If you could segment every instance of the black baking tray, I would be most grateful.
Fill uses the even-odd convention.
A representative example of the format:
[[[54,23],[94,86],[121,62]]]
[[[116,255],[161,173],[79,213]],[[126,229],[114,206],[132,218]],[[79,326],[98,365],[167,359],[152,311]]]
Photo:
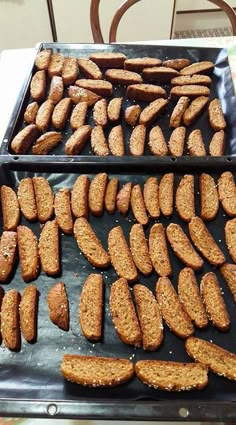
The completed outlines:
[[[64,56],[87,57],[92,53],[99,51],[116,52],[121,52],[125,54],[130,58],[134,57],[151,56],[163,59],[176,58],[184,57],[188,58],[193,62],[205,60],[210,60],[214,62],[215,66],[212,76],[212,81],[210,97],[211,100],[216,97],[220,99],[227,123],[226,136],[226,146],[225,155],[236,155],[236,128],[235,124],[236,116],[236,98],[226,49],[197,47],[145,45],[109,44],[76,44],[54,43],[40,43],[35,51],[35,54],[42,49],[50,49],[54,52],[62,52]],[[27,105],[31,100],[30,98],[29,87],[32,76],[36,70],[34,64],[32,63],[17,100],[8,128],[1,144],[0,154],[12,154],[10,147],[10,143],[13,138],[25,125],[23,121],[23,116]],[[204,140],[207,151],[214,131],[209,124],[207,109],[206,107],[203,112],[193,124],[187,128],[186,138],[191,131],[199,127],[202,131]],[[172,129],[169,128],[169,118],[176,101],[170,100],[167,109],[152,125],[160,125],[168,142]],[[124,99],[122,105],[121,122],[124,132],[126,151],[126,155],[129,156],[129,140],[132,129],[125,122],[123,117],[126,107],[136,102]],[[63,136],[63,142],[56,147],[48,156],[51,158],[56,155],[65,155],[64,149],[64,145],[72,133],[72,131],[68,120],[65,127],[62,132]],[[114,86],[114,97],[125,96],[126,88],[119,86]],[[88,142],[81,152],[80,156],[94,155],[91,148],[90,142]],[[94,126],[92,115],[92,108],[89,108],[89,114],[86,122]],[[105,135],[107,137],[113,125],[109,124],[105,130]],[[152,155],[146,142],[145,156]],[[148,102],[137,102],[144,108]],[[168,94],[170,90],[170,85],[164,85]],[[187,155],[187,150],[186,148],[183,155]],[[53,125],[48,129],[53,130]],[[30,150],[29,156],[33,155]],[[49,89],[49,82],[47,89]]]
[[[86,388],[65,381],[60,373],[60,366],[63,354],[68,353],[130,358],[134,362],[140,359],[160,359],[191,362],[185,351],[183,341],[171,333],[165,325],[164,342],[157,351],[150,353],[124,345],[117,335],[111,321],[108,302],[110,285],[118,278],[112,267],[102,272],[105,284],[104,332],[102,342],[94,344],[87,341],[82,335],[78,321],[78,303],[82,285],[88,275],[96,272],[80,252],[74,237],[61,234],[60,238],[61,242],[62,274],[57,278],[47,277],[42,271],[35,282],[40,293],[38,323],[38,340],[34,345],[22,341],[20,353],[13,353],[0,346],[0,415],[11,416],[48,416],[78,418],[154,420],[184,420],[231,421],[236,419],[236,383],[209,373],[209,385],[204,390],[178,393],[164,392],[148,388],[135,377],[128,383],[119,387],[106,389]],[[186,161],[175,162],[164,160],[158,163],[144,159],[141,167],[136,161],[123,161],[121,169],[119,161],[90,161],[78,163],[54,162],[32,162],[7,160],[0,156],[0,185],[6,184],[16,189],[20,178],[37,175],[46,177],[55,191],[64,186],[71,188],[77,176],[86,173],[91,179],[98,172],[107,172],[109,177],[118,176],[121,185],[129,180],[142,185],[148,176],[156,176],[160,178],[165,172],[175,172],[175,187],[183,174],[190,173],[195,174],[195,190],[197,211],[199,215],[198,175],[203,172],[209,172],[216,180],[222,171],[229,170],[235,173],[236,161],[209,160],[207,166],[196,160],[189,169]],[[196,330],[194,334],[236,353],[235,329],[236,325],[236,311],[233,299],[218,271],[205,261],[204,270],[196,275],[199,282],[203,273],[214,270],[220,282],[231,320],[231,330],[226,333],[221,333],[210,325],[204,330]],[[60,330],[49,321],[46,298],[49,288],[56,282],[63,280],[66,284],[70,308],[70,331],[66,332]],[[117,212],[113,216],[105,212],[102,217],[97,218],[90,215],[89,221],[106,249],[107,247],[107,234],[112,227],[121,225],[127,238],[131,226],[135,221],[131,211],[126,218]],[[216,220],[206,224],[226,256],[227,261],[231,261],[224,241],[224,224],[228,218],[220,207]],[[4,285],[5,290],[15,288],[22,292],[26,285],[22,279],[18,263],[13,277],[9,284]],[[169,248],[173,272],[172,282],[176,286],[178,272],[184,267]],[[158,276],[154,273],[149,278],[139,274],[139,281],[153,290]],[[160,218],[165,227],[171,222],[180,223],[186,232],[188,226],[180,220],[176,211],[170,219]],[[31,223],[22,218],[20,222],[30,227],[39,237],[40,227],[39,223]],[[154,221],[150,219],[145,231],[147,236]],[[2,230],[2,219],[0,215],[0,227]]]

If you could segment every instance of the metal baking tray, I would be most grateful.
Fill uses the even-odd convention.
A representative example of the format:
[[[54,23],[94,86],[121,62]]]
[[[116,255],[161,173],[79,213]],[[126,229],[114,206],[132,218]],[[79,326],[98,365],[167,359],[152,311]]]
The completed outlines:
[[[35,282],[40,293],[38,323],[38,339],[34,345],[22,341],[20,353],[13,353],[0,346],[0,415],[15,416],[45,417],[49,416],[77,418],[152,420],[189,420],[228,421],[236,419],[236,383],[209,373],[209,385],[204,390],[178,393],[164,392],[148,388],[135,377],[128,383],[119,387],[106,389],[86,388],[65,381],[60,373],[60,366],[63,354],[68,353],[122,357],[130,359],[135,362],[139,359],[160,359],[191,362],[185,351],[183,341],[171,333],[165,325],[164,342],[157,351],[150,353],[126,345],[121,342],[112,324],[108,304],[110,286],[118,277],[111,266],[102,272],[105,284],[104,330],[102,342],[94,344],[87,341],[82,335],[78,321],[78,303],[82,285],[88,275],[96,271],[79,251],[74,237],[60,234],[62,274],[57,278],[47,277],[42,271]],[[88,161],[79,163],[51,162],[46,161],[38,162],[15,161],[0,157],[0,185],[6,184],[16,189],[20,179],[30,176],[41,175],[46,177],[55,191],[64,186],[71,188],[77,176],[83,173],[91,177],[100,172],[107,172],[109,177],[118,176],[121,185],[128,181],[143,184],[147,176],[157,176],[159,180],[163,174],[171,171],[175,173],[175,186],[183,174],[190,173],[194,174],[196,182],[195,190],[197,213],[199,213],[199,197],[197,181],[200,173],[207,172],[216,178],[225,170],[235,171],[236,161],[209,160],[206,167],[199,160],[192,164],[191,169],[187,167],[188,161],[175,162],[162,160],[158,163],[144,159],[141,167],[133,158],[132,162],[123,160],[121,169],[121,161]],[[65,282],[69,299],[70,311],[70,330],[66,333],[50,323],[46,299],[49,288],[60,280]],[[221,277],[219,271],[215,269],[220,282],[231,320],[231,330],[226,333],[221,333],[210,325],[204,330],[196,330],[194,334],[215,343],[231,351],[236,353],[236,311],[233,299]],[[99,218],[90,215],[89,221],[106,249],[108,231],[115,226],[121,225],[127,238],[134,218],[130,211],[126,218],[117,212],[113,216],[106,212]],[[224,241],[224,224],[227,219],[221,207],[215,220],[206,224],[226,256],[227,261],[231,261]],[[21,292],[27,284],[23,282],[18,264],[11,282],[4,286],[5,291],[14,287]],[[178,273],[184,265],[169,250],[173,271],[172,282],[176,285]],[[157,275],[153,273],[149,278],[139,274],[139,281],[154,291]],[[171,222],[179,223],[187,232],[187,225],[179,219],[175,211],[171,219],[159,218],[165,227]],[[21,222],[31,228],[39,237],[40,227],[39,223],[31,223],[22,218]],[[202,274],[213,269],[205,260],[204,270],[196,275],[199,282]],[[154,221],[150,219],[145,231],[147,236]],[[0,215],[0,226],[2,230],[2,219]]]
[[[53,52],[60,52],[67,56],[69,55],[77,57],[88,57],[91,53],[99,51],[116,52],[121,52],[125,54],[130,58],[135,57],[151,56],[163,59],[186,57],[193,62],[205,60],[211,60],[216,64],[212,76],[212,81],[210,99],[217,97],[220,98],[223,110],[227,121],[226,138],[226,148],[225,155],[236,155],[236,128],[235,124],[236,114],[236,98],[226,49],[197,47],[145,45],[107,44],[75,44],[53,43],[41,43],[36,49],[35,54],[42,49],[52,49]],[[10,147],[10,143],[13,138],[25,125],[23,121],[23,117],[27,104],[31,102],[29,86],[32,76],[36,70],[34,65],[32,64],[18,97],[11,119],[0,148],[0,154],[12,154]],[[195,122],[187,129],[186,138],[191,131],[197,128],[202,130],[205,144],[208,151],[210,140],[214,133],[209,124],[207,109],[206,107],[203,112]],[[165,112],[155,121],[153,125],[160,125],[167,142],[173,129],[169,129],[169,118],[176,102],[171,99]],[[129,156],[129,140],[132,128],[126,124],[123,117],[126,107],[136,102],[124,99],[122,104],[121,123],[123,128],[126,148],[126,155]],[[63,142],[56,147],[49,155],[50,158],[56,155],[65,155],[64,149],[64,145],[72,133],[72,131],[68,120],[65,127],[62,132],[63,136]],[[125,96],[126,88],[119,86],[114,86],[114,97]],[[94,155],[91,148],[90,142],[88,142],[81,152],[80,156]],[[89,108],[89,114],[86,122],[94,126],[92,115],[92,108]],[[105,135],[108,136],[112,126],[110,123],[105,130]],[[148,145],[146,142],[145,156],[151,155]],[[144,108],[148,102],[137,102]],[[168,93],[170,89],[170,85],[164,85]],[[187,150],[186,148],[183,155],[187,155]],[[50,88],[48,82],[47,90]],[[53,130],[52,126],[48,129]],[[28,155],[31,156],[31,150]]]

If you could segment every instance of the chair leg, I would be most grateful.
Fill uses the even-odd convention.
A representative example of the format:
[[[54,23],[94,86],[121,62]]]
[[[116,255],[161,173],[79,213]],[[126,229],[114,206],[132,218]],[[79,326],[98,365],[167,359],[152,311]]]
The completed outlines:
[[[53,7],[52,0],[47,0],[47,4],[49,17],[51,29],[53,42],[57,42],[58,41],[56,28],[54,12]]]

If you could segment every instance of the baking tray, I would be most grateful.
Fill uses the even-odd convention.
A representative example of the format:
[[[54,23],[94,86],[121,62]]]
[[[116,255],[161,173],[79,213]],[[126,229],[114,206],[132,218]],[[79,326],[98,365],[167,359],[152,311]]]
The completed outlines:
[[[236,383],[209,373],[209,385],[204,390],[178,393],[163,392],[149,388],[135,378],[126,384],[119,387],[106,389],[86,388],[65,381],[59,371],[63,353],[112,356],[128,358],[135,362],[139,359],[160,359],[182,361],[191,361],[185,351],[183,341],[171,333],[165,325],[164,342],[157,351],[150,353],[124,345],[117,335],[111,321],[108,303],[110,285],[118,278],[112,267],[102,272],[105,284],[104,334],[102,342],[94,344],[89,342],[82,336],[78,321],[78,303],[82,285],[86,277],[95,270],[80,253],[74,237],[61,234],[62,275],[57,278],[47,277],[42,271],[35,282],[40,293],[37,343],[29,344],[22,341],[20,353],[13,353],[0,346],[0,415],[13,416],[49,416],[79,418],[153,420],[236,420]],[[97,172],[107,172],[109,177],[118,176],[121,185],[127,181],[143,184],[146,178],[151,175],[159,178],[165,173],[171,171],[175,173],[175,186],[182,175],[188,172],[195,175],[196,183],[201,172],[210,172],[216,179],[223,170],[235,171],[236,160],[222,162],[210,159],[206,168],[199,160],[190,169],[186,167],[187,161],[177,162],[163,161],[157,164],[145,159],[141,167],[134,161],[123,161],[122,170],[118,161],[96,162],[89,161],[78,163],[9,161],[0,156],[0,185],[7,184],[16,189],[20,179],[28,176],[41,175],[47,178],[55,191],[64,186],[71,188],[77,176],[83,173],[92,178]],[[49,288],[60,280],[65,282],[69,298],[70,312],[70,332],[61,331],[49,321],[46,298]],[[235,328],[236,324],[236,311],[233,299],[218,271],[214,268],[220,282],[231,320],[231,330],[223,334],[210,325],[206,330],[196,330],[196,335],[232,351],[236,352]],[[134,220],[131,211],[126,218],[117,212],[113,216],[105,212],[101,218],[90,216],[89,221],[106,249],[107,247],[107,234],[112,227],[121,225],[127,237]],[[216,220],[206,224],[230,262],[230,258],[224,242],[223,227],[227,218],[220,207]],[[21,292],[26,285],[22,279],[18,263],[12,281],[5,286],[5,290],[16,288]],[[177,276],[183,266],[169,249],[173,271],[173,282],[176,286]],[[139,281],[153,290],[158,276],[154,273],[149,278],[139,274]],[[161,217],[160,221],[166,226],[171,222],[180,223],[185,231],[188,226],[180,220],[175,211],[171,220]],[[22,224],[27,224],[39,237],[40,223],[30,223],[22,218]],[[205,262],[204,270],[196,275],[199,281],[203,273],[214,269]],[[197,185],[195,189],[197,210],[199,214],[199,195]],[[146,235],[154,221],[150,219],[145,231]],[[0,215],[0,226],[2,230],[2,219]]]
[[[121,52],[125,54],[129,57],[150,56],[161,58],[163,60],[170,58],[184,57],[188,58],[193,62],[205,60],[212,60],[215,64],[214,72],[212,75],[212,81],[210,99],[217,97],[221,100],[222,108],[227,121],[226,138],[226,148],[225,155],[236,155],[236,128],[235,124],[236,116],[236,98],[226,49],[197,47],[142,45],[108,44],[76,44],[54,43],[40,43],[36,49],[35,53],[43,49],[52,49],[53,52],[60,52],[67,56],[84,57],[98,51],[117,52]],[[29,88],[31,78],[36,70],[34,64],[32,64],[18,97],[10,122],[1,145],[0,154],[12,154],[10,147],[10,142],[20,129],[24,128],[23,117],[27,104],[31,102]],[[214,131],[209,125],[207,109],[206,107],[203,112],[197,120],[187,129],[186,138],[191,131],[197,128],[202,130],[204,140],[207,150]],[[153,125],[160,125],[167,142],[173,129],[169,129],[169,118],[176,101],[171,100],[165,112],[155,121]],[[125,108],[136,102],[124,99],[122,104],[121,123],[123,128],[126,148],[126,155],[129,156],[129,148],[128,143],[132,128],[126,124],[123,117]],[[64,145],[72,133],[68,120],[62,132],[63,136],[63,142],[56,147],[49,155],[50,158],[56,155],[65,155],[64,149]],[[114,97],[125,96],[126,88],[119,86],[114,86]],[[80,156],[94,155],[89,141],[81,152]],[[92,107],[89,111],[87,122],[93,126],[94,124],[92,117]],[[108,136],[112,126],[110,123],[105,130],[105,135]],[[148,145],[146,142],[145,156],[151,155]],[[148,102],[137,102],[144,108]],[[169,92],[171,85],[162,85]],[[183,155],[187,154],[186,148]],[[52,126],[48,129],[53,130]],[[49,89],[49,83],[46,88]],[[28,155],[31,156],[31,150]]]

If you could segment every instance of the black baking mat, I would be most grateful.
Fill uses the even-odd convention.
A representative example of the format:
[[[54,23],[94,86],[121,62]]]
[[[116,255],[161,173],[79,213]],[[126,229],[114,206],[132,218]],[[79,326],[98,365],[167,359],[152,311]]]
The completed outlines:
[[[212,81],[210,92],[210,100],[216,97],[220,98],[223,111],[225,115],[227,123],[226,134],[226,146],[225,155],[236,155],[236,129],[235,125],[236,115],[236,98],[226,49],[215,48],[170,46],[140,45],[128,45],[122,44],[106,45],[80,44],[42,43],[38,49],[52,49],[53,52],[61,52],[64,56],[87,57],[91,54],[98,51],[117,52],[121,52],[125,54],[130,58],[148,56],[157,57],[163,60],[183,57],[189,58],[191,62],[195,62],[205,60],[210,60],[215,64],[214,71],[211,75]],[[1,146],[1,154],[12,154],[10,147],[10,143],[13,138],[25,125],[23,118],[24,112],[27,106],[32,100],[30,97],[29,86],[32,75],[36,72],[36,68],[33,66],[26,78],[24,85],[17,100],[13,114]],[[124,132],[126,155],[130,155],[129,150],[129,140],[132,128],[125,123],[124,116],[124,112],[127,107],[137,103],[141,105],[142,109],[149,103],[145,102],[137,102],[129,100],[125,98],[126,88],[114,84],[113,97],[124,97],[122,107],[121,118],[117,124],[109,124],[105,130],[106,138],[114,125],[121,124]],[[207,106],[198,118],[197,118],[191,126],[187,127],[186,138],[186,142],[189,133],[193,130],[198,128],[202,130],[203,137],[207,152],[209,154],[209,144],[214,132],[209,123],[208,117]],[[161,116],[157,118],[149,130],[155,125],[159,125],[162,129],[167,142],[173,129],[169,128],[169,119],[177,100],[171,99],[166,109]],[[50,158],[56,155],[65,155],[64,145],[72,133],[68,119],[65,128],[62,130],[63,140],[54,150],[49,153]],[[88,141],[79,156],[90,155],[94,156],[91,146],[90,141]],[[92,108],[90,106],[86,122],[92,126],[94,126],[92,114]],[[148,145],[146,140],[145,156],[151,155]],[[170,91],[170,84],[166,84],[162,86],[166,89],[168,96]],[[48,92],[50,83],[48,79],[47,84],[47,94]],[[64,92],[64,96],[68,96],[67,87]],[[55,130],[52,124],[48,130]],[[187,150],[185,146],[184,155],[187,155]],[[78,78],[85,78],[81,73]],[[27,154],[32,155],[31,149]],[[112,98],[107,98],[108,101]]]
[[[189,403],[193,408],[207,401],[209,415],[217,413],[212,407],[216,404],[236,402],[236,383],[209,373],[209,384],[204,390],[178,393],[163,392],[149,388],[135,378],[126,384],[119,387],[106,389],[86,388],[65,381],[60,373],[60,365],[64,353],[127,358],[134,362],[140,359],[159,359],[186,362],[191,361],[185,351],[183,340],[172,334],[165,325],[163,344],[157,351],[151,353],[122,344],[111,322],[108,299],[110,286],[118,277],[111,266],[102,273],[105,285],[104,329],[102,341],[96,344],[87,341],[82,335],[78,320],[78,303],[82,285],[89,274],[99,272],[84,257],[80,252],[74,237],[60,234],[62,274],[59,278],[47,277],[42,270],[35,283],[40,293],[38,323],[38,338],[36,344],[29,344],[22,340],[20,353],[12,353],[2,345],[0,349],[0,400],[16,399],[20,402],[24,400],[61,403],[61,416],[63,416],[63,403],[71,402],[68,414],[72,414],[77,404],[83,401],[90,403],[112,403],[106,413],[112,417],[121,417],[126,415],[125,410],[118,414],[115,407],[119,400],[137,406],[139,402],[144,403],[144,411],[134,414],[135,419],[149,417],[147,402],[169,403],[169,410],[160,416],[175,419],[179,415],[172,412],[172,403]],[[63,164],[7,162],[0,166],[0,184],[7,184],[16,189],[20,180],[25,177],[39,175],[47,178],[55,193],[60,187],[71,187],[79,174],[86,174],[92,179],[97,172],[106,171],[110,177],[119,177],[120,186],[129,181],[143,185],[149,175],[160,178],[165,173],[171,171],[175,172],[175,188],[183,175],[189,172],[195,175],[196,210],[199,215],[199,197],[198,180],[200,172],[209,172],[216,180],[223,170],[232,170],[236,168],[233,161],[220,169],[212,163],[208,168],[200,167],[192,167],[190,171],[185,167],[159,165],[156,170],[149,164],[144,164],[143,171],[136,165],[124,164],[124,172],[117,172],[113,164]],[[231,295],[218,270],[204,261],[204,269],[196,274],[198,283],[205,272],[213,271],[217,274],[231,320],[231,330],[225,333],[220,332],[210,324],[206,330],[195,330],[196,336],[213,342],[231,351],[236,353],[236,309]],[[69,299],[70,313],[70,332],[64,332],[51,323],[49,319],[46,297],[51,285],[61,280],[65,282]],[[99,218],[89,215],[89,222],[107,250],[107,233],[115,226],[121,225],[127,239],[131,226],[135,221],[131,211],[125,219],[118,211],[112,216],[106,212]],[[219,211],[215,220],[206,225],[225,254],[228,262],[232,262],[229,256],[224,240],[224,224],[228,218],[220,207]],[[10,283],[4,286],[5,290],[14,288],[22,292],[26,285],[22,280],[19,264]],[[169,246],[169,250],[173,272],[172,282],[176,288],[178,274],[184,266],[175,256]],[[139,273],[139,281],[154,291],[158,276],[154,271],[148,278]],[[166,219],[162,216],[159,221],[166,227],[170,222],[179,223],[188,235],[187,226],[174,211],[173,217]],[[38,237],[41,229],[39,223],[30,223],[21,217],[21,223],[30,227]],[[155,221],[151,219],[145,229],[146,236]],[[89,417],[96,415],[96,406],[93,412],[86,410]],[[201,416],[200,410],[194,417]],[[228,415],[221,410],[221,416]],[[0,217],[0,225],[2,229],[2,217]],[[79,411],[76,416],[81,417]],[[102,416],[106,417],[105,410]]]

